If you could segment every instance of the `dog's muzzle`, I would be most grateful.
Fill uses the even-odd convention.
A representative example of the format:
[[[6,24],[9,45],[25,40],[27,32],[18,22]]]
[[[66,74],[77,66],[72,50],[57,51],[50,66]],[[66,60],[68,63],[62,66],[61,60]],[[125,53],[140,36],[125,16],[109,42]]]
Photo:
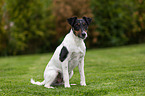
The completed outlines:
[[[80,37],[83,39],[86,39],[87,37],[87,33],[84,31],[82,32]]]

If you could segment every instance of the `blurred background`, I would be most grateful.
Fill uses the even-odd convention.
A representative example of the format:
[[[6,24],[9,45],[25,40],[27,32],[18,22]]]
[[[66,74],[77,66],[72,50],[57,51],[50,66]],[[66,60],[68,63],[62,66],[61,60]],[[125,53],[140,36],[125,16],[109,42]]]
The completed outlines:
[[[93,21],[89,28],[88,34],[89,36],[85,41],[88,48],[100,48],[118,46],[133,44],[145,43],[145,1],[143,0],[85,0],[0,0],[0,56],[16,55],[27,54],[41,53],[50,52],[54,51],[57,46],[61,43],[64,37],[69,31],[71,27],[67,22],[66,19],[76,15],[79,19],[84,16],[91,17]]]

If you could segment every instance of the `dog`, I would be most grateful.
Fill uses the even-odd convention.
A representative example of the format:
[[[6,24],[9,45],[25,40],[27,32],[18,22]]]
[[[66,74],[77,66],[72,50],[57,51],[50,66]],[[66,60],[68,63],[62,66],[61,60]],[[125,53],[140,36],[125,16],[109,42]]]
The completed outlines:
[[[86,51],[86,47],[84,41],[87,37],[87,33],[88,27],[90,24],[92,20],[92,19],[88,17],[84,17],[81,19],[77,19],[77,17],[73,17],[68,19],[67,20],[70,25],[71,25],[71,29],[69,33],[67,34],[62,42],[56,49],[51,59],[48,63],[45,69],[44,74],[44,81],[42,82],[36,82],[32,79],[31,78],[31,83],[33,84],[40,85],[44,85],[44,87],[49,88],[54,88],[53,85],[60,85],[64,83],[65,88],[68,87],[70,87],[69,79],[73,76],[73,69],[77,66],[79,67],[80,79],[80,85],[85,86],[86,86],[84,71],[84,58]]]

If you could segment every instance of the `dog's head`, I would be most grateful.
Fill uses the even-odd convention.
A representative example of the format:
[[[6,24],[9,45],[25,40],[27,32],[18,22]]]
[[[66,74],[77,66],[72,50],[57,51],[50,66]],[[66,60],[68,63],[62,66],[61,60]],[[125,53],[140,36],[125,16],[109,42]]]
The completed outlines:
[[[72,31],[73,29],[74,34],[80,38],[85,39],[87,38],[87,33],[88,27],[90,24],[92,20],[93,19],[86,17],[81,18],[83,19],[77,19],[77,17],[74,17],[67,19],[69,24],[72,26]]]

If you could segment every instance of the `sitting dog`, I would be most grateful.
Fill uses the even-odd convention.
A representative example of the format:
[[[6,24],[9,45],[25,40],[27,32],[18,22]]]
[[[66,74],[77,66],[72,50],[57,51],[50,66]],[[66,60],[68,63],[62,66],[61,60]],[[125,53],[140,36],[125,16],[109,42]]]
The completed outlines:
[[[81,18],[83,19],[77,19],[77,17],[73,17],[66,20],[68,21],[68,22],[71,26],[72,27],[70,32],[66,35],[63,41],[57,48],[55,51],[44,72],[44,81],[42,82],[35,82],[32,78],[30,83],[38,85],[43,85],[47,88],[53,88],[52,85],[58,85],[63,84],[63,80],[64,82],[64,86],[66,87],[70,87],[69,79],[73,76],[73,70],[77,65],[79,68],[80,78],[81,80],[79,85],[86,86],[84,71],[84,58],[86,50],[85,44],[83,40],[87,38],[87,31],[88,27],[90,24],[92,20],[93,19],[86,17]]]

